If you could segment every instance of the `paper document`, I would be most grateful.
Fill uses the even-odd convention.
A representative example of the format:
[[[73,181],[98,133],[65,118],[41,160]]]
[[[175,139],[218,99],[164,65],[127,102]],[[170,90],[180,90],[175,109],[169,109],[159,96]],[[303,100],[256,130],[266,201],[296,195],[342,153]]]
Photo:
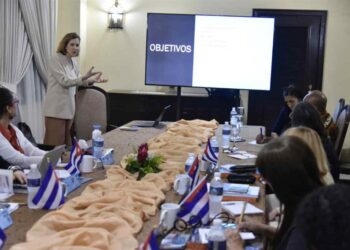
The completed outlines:
[[[207,244],[208,242],[208,238],[207,240],[208,234],[210,229],[208,228],[199,228],[199,236],[200,242],[203,244]],[[242,240],[250,240],[255,239],[255,237],[253,233],[249,232],[241,232],[239,233]]]
[[[227,155],[233,158],[240,159],[251,159],[256,158],[256,155],[248,153],[249,152],[243,151],[236,151],[235,153]]]
[[[236,201],[232,202],[222,202],[222,208],[226,211],[233,215],[238,215],[241,213],[243,206],[244,202],[240,201]],[[248,202],[244,214],[262,214],[264,211],[261,209],[256,207],[249,203]]]
[[[247,184],[242,184],[228,183],[224,183],[223,186],[223,192],[226,193],[234,192],[235,193],[247,193],[249,189],[249,185]]]
[[[64,179],[69,177],[70,175],[68,171],[64,169],[56,169],[55,172],[58,178],[60,179]]]
[[[257,198],[259,195],[260,187],[258,186],[251,186],[249,185],[248,191],[244,193],[240,192],[225,192],[225,189],[223,195],[225,196],[242,197],[253,198]]]

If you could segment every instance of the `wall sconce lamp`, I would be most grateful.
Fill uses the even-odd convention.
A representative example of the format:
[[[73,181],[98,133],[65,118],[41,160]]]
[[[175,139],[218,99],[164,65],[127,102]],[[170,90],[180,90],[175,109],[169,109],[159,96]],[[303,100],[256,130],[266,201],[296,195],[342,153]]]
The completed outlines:
[[[123,24],[124,14],[123,10],[118,2],[118,0],[116,0],[114,5],[109,9],[108,14],[108,20],[109,24],[108,28],[113,29],[121,29],[123,28]]]

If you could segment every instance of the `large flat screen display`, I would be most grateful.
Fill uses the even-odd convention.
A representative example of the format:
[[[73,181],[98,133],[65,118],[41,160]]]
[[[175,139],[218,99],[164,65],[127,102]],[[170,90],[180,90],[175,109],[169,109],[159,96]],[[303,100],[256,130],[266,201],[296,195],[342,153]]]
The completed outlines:
[[[158,85],[194,87],[240,89],[263,90],[270,90],[274,27],[274,18],[223,16],[204,15],[170,14],[148,13],[147,26],[146,59],[145,81],[146,85]]]

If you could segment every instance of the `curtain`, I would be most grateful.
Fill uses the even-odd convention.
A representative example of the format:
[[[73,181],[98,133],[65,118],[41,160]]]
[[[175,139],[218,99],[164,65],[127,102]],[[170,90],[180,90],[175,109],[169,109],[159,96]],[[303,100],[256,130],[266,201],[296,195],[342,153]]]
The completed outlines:
[[[55,37],[56,33],[56,0],[20,0],[19,2],[25,25],[29,39],[34,55],[35,64],[38,71],[46,87],[47,84],[47,76],[48,66],[49,60],[54,50]]]
[[[17,93],[20,98],[19,108],[21,116],[21,120],[27,123],[31,129],[32,133],[34,137],[38,143],[42,143],[44,136],[44,122],[42,113],[42,102],[44,98],[45,94],[44,84],[40,76],[36,66],[33,60],[29,67],[27,72],[20,83],[18,85]]]
[[[21,115],[21,120],[27,123],[30,127],[37,142],[42,142],[43,138],[44,130],[42,107],[47,79],[48,62],[52,54],[55,41],[56,29],[56,20],[57,0],[0,0],[0,84],[8,88],[17,93],[20,100],[19,108]]]
[[[20,7],[29,39],[30,44],[33,51],[34,61],[19,86],[21,95],[20,112],[22,116],[22,120],[27,122],[31,128],[33,135],[37,142],[42,142],[44,137],[44,130],[43,109],[42,105],[45,95],[44,87],[46,88],[48,79],[47,78],[48,64],[54,50],[56,31],[56,11],[57,7],[56,0],[19,0]]]
[[[16,86],[20,82],[30,65],[33,53],[32,52],[19,7],[18,1],[14,0],[1,0],[0,3],[0,84],[16,92],[17,90]]]

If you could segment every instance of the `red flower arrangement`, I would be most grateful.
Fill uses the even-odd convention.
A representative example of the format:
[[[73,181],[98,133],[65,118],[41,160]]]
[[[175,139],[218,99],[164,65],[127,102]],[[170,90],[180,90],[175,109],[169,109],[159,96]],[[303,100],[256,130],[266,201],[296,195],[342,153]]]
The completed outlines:
[[[147,174],[150,173],[155,173],[160,172],[160,170],[159,166],[164,160],[163,156],[157,155],[150,155],[148,152],[148,147],[147,143],[145,143],[140,145],[137,151],[137,156],[136,154],[130,155],[127,159],[127,161],[126,170],[130,172],[130,173],[134,173],[138,172],[138,176],[137,179],[139,180]]]

